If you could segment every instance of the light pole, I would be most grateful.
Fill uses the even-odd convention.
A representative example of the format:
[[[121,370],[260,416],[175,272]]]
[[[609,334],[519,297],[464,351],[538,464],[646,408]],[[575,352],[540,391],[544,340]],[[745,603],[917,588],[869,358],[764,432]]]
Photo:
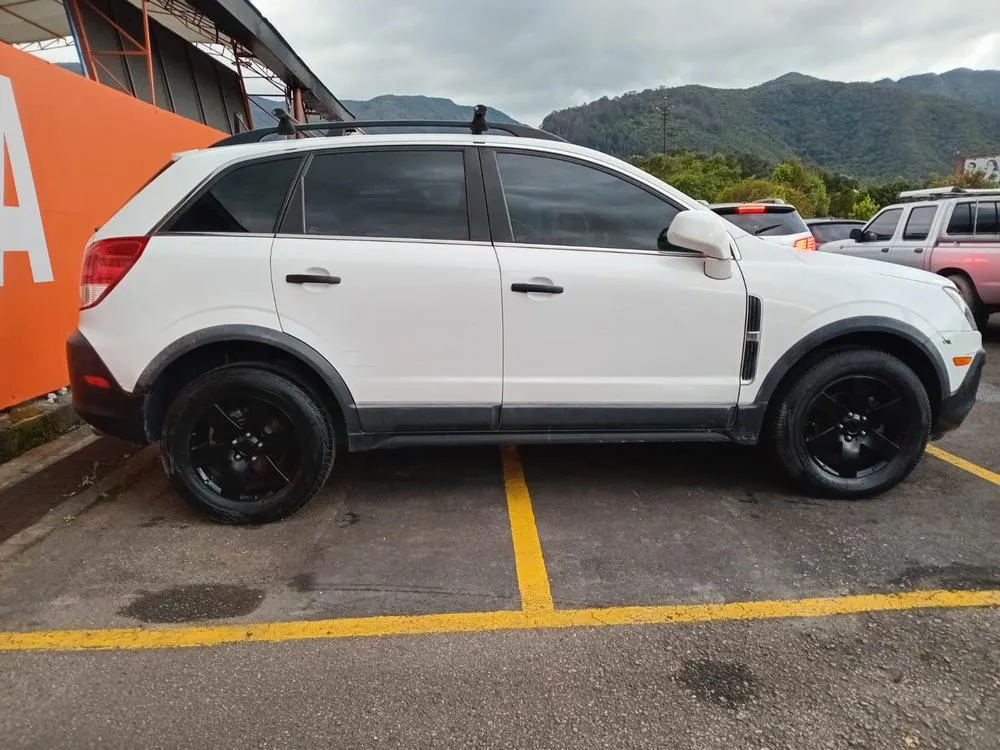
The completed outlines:
[[[660,113],[662,124],[662,149],[661,153],[666,153],[667,135],[667,123],[670,107],[667,97],[663,97],[662,103],[656,106],[656,111]]]

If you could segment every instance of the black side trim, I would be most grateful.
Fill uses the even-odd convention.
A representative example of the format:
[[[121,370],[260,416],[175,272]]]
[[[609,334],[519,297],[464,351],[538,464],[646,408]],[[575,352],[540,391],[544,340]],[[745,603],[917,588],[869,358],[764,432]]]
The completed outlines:
[[[271,345],[295,357],[308,366],[328,385],[334,395],[343,414],[348,432],[360,431],[360,424],[354,399],[342,377],[330,363],[316,351],[300,340],[283,332],[251,325],[223,325],[202,330],[183,337],[170,345],[154,358],[139,377],[136,388],[140,392],[148,391],[162,372],[178,358],[198,348],[211,344],[227,342],[251,342]]]
[[[745,383],[752,382],[756,375],[760,336],[762,328],[762,299],[750,294],[747,300],[747,308],[745,330],[745,339],[741,370],[741,380]]]
[[[756,404],[766,404],[769,400],[786,374],[809,352],[826,343],[844,335],[859,333],[889,333],[904,339],[915,346],[924,353],[933,366],[940,386],[940,398],[944,400],[949,394],[949,381],[945,364],[927,337],[917,329],[901,321],[879,316],[861,316],[825,325],[809,334],[788,349],[767,374],[755,399]]]
[[[622,443],[651,442],[673,443],[688,442],[729,442],[730,438],[721,433],[708,431],[694,432],[672,431],[634,432],[514,432],[401,434],[355,434],[350,436],[350,447],[352,451],[422,446],[521,444]]]
[[[481,160],[478,148],[466,148],[464,152],[468,218],[470,233],[470,241],[477,242],[490,242],[491,238]]]
[[[358,407],[358,414],[362,428],[369,433],[392,433],[455,432],[493,430],[498,428],[499,407],[478,405],[418,406],[407,405],[405,406],[366,406]]]
[[[75,331],[66,342],[67,361],[72,391],[73,407],[80,417],[98,431],[129,442],[145,443],[144,417],[145,399],[141,394],[129,394],[122,389],[87,339],[79,331]],[[87,381],[87,376],[104,380],[108,387],[100,387]]]
[[[493,243],[513,243],[513,233],[509,217],[495,150],[491,148],[481,148],[480,151],[490,228]]]
[[[540,430],[551,431],[590,431],[601,432],[610,430],[633,431],[659,430],[694,431],[726,430],[734,424],[735,406],[678,406],[644,405],[623,406],[598,404],[585,406],[575,405],[504,406],[501,410],[501,424],[504,431]]]
[[[934,441],[947,433],[958,428],[963,423],[975,404],[980,383],[986,360],[985,351],[980,351],[976,356],[961,386],[952,394],[942,401],[937,417],[931,429],[931,436]]]

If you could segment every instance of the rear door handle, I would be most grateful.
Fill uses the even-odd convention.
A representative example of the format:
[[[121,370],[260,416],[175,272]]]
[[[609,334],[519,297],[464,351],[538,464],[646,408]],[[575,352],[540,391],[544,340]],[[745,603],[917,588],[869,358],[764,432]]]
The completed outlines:
[[[512,292],[523,293],[561,294],[565,289],[561,286],[548,284],[530,283],[514,283],[511,287]]]
[[[918,248],[914,249],[914,252],[918,254],[923,253],[923,248]]]
[[[285,277],[286,282],[290,284],[322,284],[335,285],[341,283],[341,278],[336,276],[317,274],[290,274]]]

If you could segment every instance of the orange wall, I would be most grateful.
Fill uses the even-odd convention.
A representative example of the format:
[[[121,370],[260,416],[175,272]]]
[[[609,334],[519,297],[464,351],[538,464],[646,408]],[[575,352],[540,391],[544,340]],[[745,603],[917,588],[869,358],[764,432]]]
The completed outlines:
[[[216,130],[155,107],[0,43],[0,241],[2,280],[0,287],[0,409],[66,385],[65,340],[77,324],[81,257],[88,237],[105,221],[177,151],[208,145],[225,135]],[[37,212],[31,195],[37,194]]]

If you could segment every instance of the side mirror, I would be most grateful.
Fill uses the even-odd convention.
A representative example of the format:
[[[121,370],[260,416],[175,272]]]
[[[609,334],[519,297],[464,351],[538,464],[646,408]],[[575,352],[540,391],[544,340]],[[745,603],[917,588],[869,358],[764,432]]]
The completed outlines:
[[[728,230],[726,221],[712,211],[696,210],[688,210],[678,213],[671,223],[666,233],[667,241],[674,246],[699,253],[705,257],[705,274],[711,278],[726,279],[732,275],[732,255],[731,246],[732,240]]]
[[[863,242],[864,232],[861,228],[852,228],[850,231],[849,238],[856,242]]]

